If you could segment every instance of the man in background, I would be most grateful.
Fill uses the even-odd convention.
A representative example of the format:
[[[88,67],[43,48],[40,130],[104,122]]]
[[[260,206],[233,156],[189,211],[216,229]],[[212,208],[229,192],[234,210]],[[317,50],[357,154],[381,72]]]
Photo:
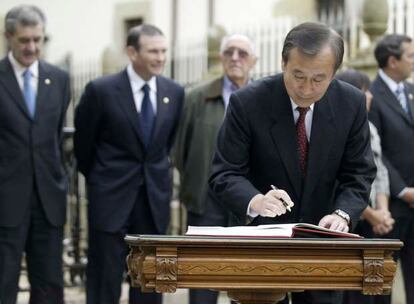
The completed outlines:
[[[369,123],[371,148],[373,152],[374,161],[377,168],[377,174],[372,185],[369,202],[369,206],[363,211],[361,220],[357,225],[354,232],[364,237],[368,238],[379,237],[390,232],[393,228],[394,221],[389,210],[389,174],[382,160],[382,155],[381,142],[376,128],[370,121]],[[336,74],[335,78],[348,83],[356,87],[365,93],[367,110],[369,113],[372,102],[372,95],[369,90],[370,82],[368,75],[360,71],[348,69]],[[359,291],[345,291],[344,294],[343,304],[350,304],[359,303],[370,304],[374,303],[375,296],[368,295],[364,295]]]
[[[232,224],[231,214],[225,210],[215,198],[208,185],[208,178],[211,172],[211,162],[213,157],[217,135],[224,118],[224,114],[229,103],[230,95],[236,90],[248,84],[251,78],[250,73],[256,64],[256,57],[252,41],[246,35],[234,34],[224,37],[221,42],[220,55],[224,75],[211,81],[202,84],[192,89],[186,94],[183,118],[180,125],[176,145],[176,164],[180,174],[180,186],[179,197],[186,207],[187,211],[187,224],[196,226],[209,225],[227,226]],[[190,304],[205,303],[216,303],[218,294],[216,291],[190,289]]]
[[[183,88],[171,80],[161,76],[166,60],[167,41],[162,32],[155,26],[145,24],[129,30],[127,41],[127,51],[130,61],[126,69],[116,74],[100,78],[87,85],[76,112],[75,121],[75,153],[80,170],[86,178],[88,190],[88,201],[89,237],[87,274],[87,304],[114,303],[119,303],[126,257],[128,249],[124,241],[125,234],[165,234],[169,221],[172,184],[171,164],[169,156],[182,110],[184,93]],[[140,288],[130,288],[129,303],[161,303],[163,295],[155,293],[141,293]]]
[[[0,61],[0,282],[0,304],[11,304],[16,302],[22,253],[25,252],[30,289],[30,303],[63,303],[63,279],[62,256],[63,227],[65,220],[67,181],[63,168],[61,149],[63,124],[67,107],[70,101],[70,87],[68,74],[40,59],[44,43],[46,22],[45,15],[38,7],[30,5],[22,5],[10,9],[5,18],[5,34],[10,51],[5,58]]]
[[[369,117],[371,122],[377,127],[381,142],[384,162],[389,172],[390,186],[390,209],[392,216],[395,220],[394,229],[383,237],[400,239],[404,242],[404,246],[395,257],[400,258],[405,284],[407,303],[414,303],[414,214],[414,90],[414,86],[406,81],[414,70],[414,43],[410,37],[397,34],[391,34],[383,37],[378,43],[375,49],[375,56],[379,67],[378,74],[370,88],[373,95],[373,99]],[[384,296],[376,298],[376,303],[390,303],[390,296]]]

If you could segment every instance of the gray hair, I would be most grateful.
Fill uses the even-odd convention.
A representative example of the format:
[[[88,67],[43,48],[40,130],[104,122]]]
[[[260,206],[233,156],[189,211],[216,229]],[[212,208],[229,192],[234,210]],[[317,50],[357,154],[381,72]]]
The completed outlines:
[[[128,33],[127,38],[127,43],[126,41],[127,46],[131,46],[135,48],[138,52],[140,48],[140,37],[143,36],[164,36],[163,32],[157,27],[153,25],[147,24],[141,24],[143,25],[136,26],[131,28]]]
[[[35,26],[39,24],[43,25],[43,30],[45,30],[46,18],[44,14],[41,9],[36,6],[32,5],[20,5],[13,8],[6,14],[5,21],[5,31],[8,33],[13,34],[15,33],[17,24],[24,26]]]
[[[255,47],[253,41],[247,36],[243,34],[229,34],[231,35],[227,35],[222,38],[220,46],[220,54],[223,54],[228,43],[233,40],[242,40],[246,42],[249,46],[251,52],[252,53],[250,54],[255,56]]]
[[[287,63],[289,58],[289,54],[292,49],[297,48],[302,53],[311,56],[317,55],[321,50],[324,47],[328,44],[334,53],[335,57],[335,62],[334,71],[338,70],[343,61],[344,49],[344,44],[343,40],[339,34],[324,24],[310,22],[306,22],[294,27],[287,35],[283,46],[282,55],[283,62]]]

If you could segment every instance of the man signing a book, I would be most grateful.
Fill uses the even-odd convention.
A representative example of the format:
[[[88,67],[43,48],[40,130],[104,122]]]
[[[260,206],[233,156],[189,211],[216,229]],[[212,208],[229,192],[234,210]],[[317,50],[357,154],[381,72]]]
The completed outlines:
[[[292,29],[286,37],[282,52],[282,65],[283,73],[256,81],[232,94],[224,122],[218,136],[210,184],[218,199],[240,219],[250,218],[253,225],[264,224],[305,222],[344,232],[351,230],[357,223],[363,210],[367,207],[371,184],[375,176],[376,170],[372,155],[365,102],[365,97],[361,91],[333,78],[343,59],[344,47],[342,38],[333,30],[324,25],[316,23],[303,23]],[[293,303],[310,304],[340,303],[340,293],[309,291],[293,294]]]

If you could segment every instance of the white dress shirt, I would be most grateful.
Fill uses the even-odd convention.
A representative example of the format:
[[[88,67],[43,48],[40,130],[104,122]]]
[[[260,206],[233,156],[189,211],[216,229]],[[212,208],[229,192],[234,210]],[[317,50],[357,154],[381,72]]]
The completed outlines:
[[[157,95],[156,76],[152,77],[149,81],[144,81],[134,70],[130,63],[127,67],[127,72],[130,82],[133,94],[134,101],[137,112],[139,113],[141,112],[142,102],[144,95],[142,88],[144,84],[148,84],[150,90],[149,95],[150,93],[150,98],[155,116],[157,112]]]
[[[11,64],[16,78],[18,82],[18,84],[22,92],[23,92],[24,83],[24,79],[23,74],[28,68],[30,72],[31,72],[32,77],[31,78],[31,85],[36,95],[37,93],[38,84],[39,76],[39,63],[37,60],[31,65],[27,68],[21,65],[14,57],[11,51],[8,54],[8,58]]]
[[[402,87],[403,89],[404,87],[403,83],[402,81],[398,83],[396,82],[391,78],[381,69],[379,69],[378,73],[380,77],[385,83],[394,95],[398,88]]]
[[[307,112],[306,116],[305,117],[305,121],[306,135],[309,143],[309,140],[310,142],[312,123],[314,106],[314,102],[309,108],[310,108]],[[293,116],[295,124],[296,125],[298,119],[300,114],[299,115],[299,111],[297,109],[299,106],[290,98],[291,103],[292,107]]]

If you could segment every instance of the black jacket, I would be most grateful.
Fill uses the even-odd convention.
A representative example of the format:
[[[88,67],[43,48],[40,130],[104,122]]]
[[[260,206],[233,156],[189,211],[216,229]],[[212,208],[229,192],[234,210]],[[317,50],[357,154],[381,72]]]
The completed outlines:
[[[23,218],[24,212],[29,207],[31,194],[35,185],[47,218],[52,225],[59,226],[63,225],[65,221],[67,179],[63,169],[61,153],[62,135],[62,128],[66,110],[70,100],[70,88],[68,74],[53,66],[43,61],[39,61],[39,76],[35,115],[33,120],[30,116],[10,62],[7,57],[0,62],[0,226],[9,227],[14,227],[20,224]]]
[[[173,81],[163,77],[157,77],[157,109],[156,120],[152,138],[150,145],[146,149],[141,140],[141,130],[129,80],[126,69],[120,73],[100,78],[88,84],[77,108],[75,119],[75,152],[80,171],[86,176],[88,188],[89,202],[89,225],[95,229],[111,232],[118,231],[127,221],[137,197],[139,186],[145,184],[152,213],[156,224],[160,233],[165,233],[169,221],[172,180],[171,164],[169,156],[182,110],[183,105],[184,89]]]
[[[370,146],[370,139],[364,95],[358,90],[340,81],[333,80],[324,96],[315,104],[309,148],[306,179],[302,181],[299,165],[299,159],[295,127],[290,100],[283,82],[283,75],[279,74],[255,82],[239,90],[232,95],[224,123],[219,134],[210,184],[221,201],[226,204],[241,218],[245,217],[249,202],[256,194],[269,192],[271,184],[287,191],[295,205],[291,212],[277,218],[257,217],[253,222],[257,224],[271,223],[306,222],[317,224],[322,217],[337,209],[341,209],[349,214],[354,225],[358,222],[361,212],[367,205],[371,184],[374,178],[376,171]]]
[[[404,112],[398,100],[383,80],[378,75],[371,86],[370,90],[373,95],[373,99],[369,115],[370,120],[377,127],[381,142],[384,163],[389,171],[391,196],[390,209],[394,217],[399,216],[410,215],[408,204],[404,202],[397,197],[400,192],[406,187],[414,187],[414,86],[408,83],[404,83],[409,110],[408,114]]]

